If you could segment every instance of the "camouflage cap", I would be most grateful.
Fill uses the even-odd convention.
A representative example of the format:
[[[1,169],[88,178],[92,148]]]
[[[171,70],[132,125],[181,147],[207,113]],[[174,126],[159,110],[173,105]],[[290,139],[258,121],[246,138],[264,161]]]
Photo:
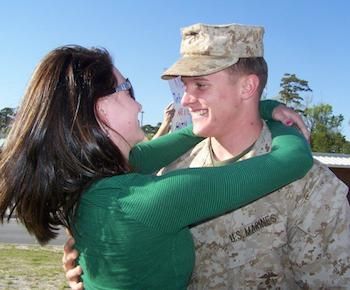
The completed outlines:
[[[236,63],[240,58],[255,57],[263,57],[263,37],[264,31],[263,27],[234,24],[222,25],[216,25],[196,24],[182,29],[182,39],[180,52],[182,57],[173,65],[162,74],[162,79],[169,79],[178,76],[195,76],[206,75],[214,73],[224,69]]]

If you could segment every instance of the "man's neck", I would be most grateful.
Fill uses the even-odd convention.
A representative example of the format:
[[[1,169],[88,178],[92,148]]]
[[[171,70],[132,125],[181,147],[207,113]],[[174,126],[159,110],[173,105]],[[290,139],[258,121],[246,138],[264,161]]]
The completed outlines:
[[[263,125],[262,121],[259,117],[254,120],[250,120],[249,122],[245,122],[236,126],[231,127],[229,132],[226,132],[223,136],[211,137],[211,144],[214,156],[217,160],[222,161],[232,158],[238,155],[249,147],[259,138]]]

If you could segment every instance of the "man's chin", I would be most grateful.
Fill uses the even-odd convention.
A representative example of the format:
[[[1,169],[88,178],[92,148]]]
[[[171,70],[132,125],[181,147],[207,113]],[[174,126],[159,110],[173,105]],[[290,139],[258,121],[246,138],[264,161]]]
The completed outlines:
[[[205,127],[199,126],[195,126],[197,125],[193,124],[193,133],[198,136],[205,137],[210,137],[210,132],[207,131]]]

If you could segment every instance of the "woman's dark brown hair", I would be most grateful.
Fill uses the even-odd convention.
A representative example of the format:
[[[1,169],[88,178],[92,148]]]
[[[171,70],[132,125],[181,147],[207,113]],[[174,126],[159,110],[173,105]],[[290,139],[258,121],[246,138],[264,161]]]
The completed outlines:
[[[20,221],[24,223],[28,231],[36,236],[39,243],[44,244],[57,235],[58,226],[62,225],[71,228],[71,217],[81,194],[92,182],[103,177],[126,173],[129,169],[127,161],[116,146],[112,143],[101,129],[95,117],[95,105],[98,98],[109,94],[117,84],[110,55],[103,49],[88,49],[78,46],[65,46],[53,50],[41,61],[33,74],[14,123],[1,154],[0,167],[0,222],[4,221],[7,208],[9,207],[12,215],[15,211]]]

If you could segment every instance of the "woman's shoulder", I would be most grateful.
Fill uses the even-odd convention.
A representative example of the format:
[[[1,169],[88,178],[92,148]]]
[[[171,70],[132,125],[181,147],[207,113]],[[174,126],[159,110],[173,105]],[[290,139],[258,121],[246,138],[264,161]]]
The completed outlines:
[[[83,204],[91,206],[106,208],[115,207],[119,207],[120,200],[132,195],[138,194],[140,190],[133,190],[133,188],[140,188],[152,177],[149,175],[145,175],[134,173],[128,173],[130,174],[117,175],[103,178],[95,182],[86,189],[83,193],[81,197],[80,204]]]
[[[105,177],[96,181],[91,185],[89,187],[85,192],[87,193],[85,194],[90,194],[93,192],[107,192],[111,190],[121,190],[129,188],[130,186],[137,185],[144,182],[150,178],[150,175],[146,175],[137,173],[130,173],[126,174],[123,174],[111,176],[109,177]]]

